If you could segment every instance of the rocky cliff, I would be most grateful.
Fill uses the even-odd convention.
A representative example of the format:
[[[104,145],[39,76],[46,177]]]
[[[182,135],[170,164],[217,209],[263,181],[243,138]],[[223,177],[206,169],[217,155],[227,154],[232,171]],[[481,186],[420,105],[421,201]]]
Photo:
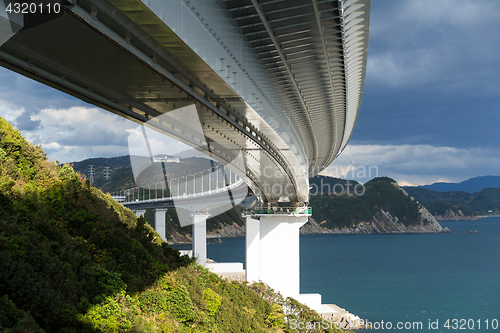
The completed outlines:
[[[225,225],[221,223],[218,228],[212,231],[207,233],[207,237],[213,238],[220,237],[241,237],[245,235],[245,226],[243,225],[239,225],[236,223],[231,224],[233,225]]]
[[[346,227],[330,229],[325,228],[311,218],[309,220],[300,230],[301,234],[359,234],[382,233],[439,233],[443,232],[446,233],[450,232],[448,228],[443,228],[433,216],[423,207],[421,209],[421,213],[423,217],[421,223],[414,225],[406,226],[398,221],[398,218],[381,209],[378,213],[373,216],[371,221],[361,222],[354,226],[349,228]]]
[[[475,220],[477,216],[471,215],[466,215],[461,211],[463,210],[457,210],[459,211],[455,212],[451,209],[447,209],[444,215],[434,215],[435,219],[439,221],[452,221],[471,220]]]

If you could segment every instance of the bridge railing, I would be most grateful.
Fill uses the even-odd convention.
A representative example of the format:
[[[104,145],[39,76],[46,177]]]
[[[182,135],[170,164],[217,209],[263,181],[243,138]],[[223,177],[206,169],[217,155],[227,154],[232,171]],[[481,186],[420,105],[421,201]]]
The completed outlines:
[[[118,191],[112,192],[111,195],[117,202],[124,203],[133,202],[152,201],[168,199],[193,197],[213,194],[225,191],[241,183],[242,179],[230,169],[221,164],[202,171],[164,181],[141,186],[137,186]]]

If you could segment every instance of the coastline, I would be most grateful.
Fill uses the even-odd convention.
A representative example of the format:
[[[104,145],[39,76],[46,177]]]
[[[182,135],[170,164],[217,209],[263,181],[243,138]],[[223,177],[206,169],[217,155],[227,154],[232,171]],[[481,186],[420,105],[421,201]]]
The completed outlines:
[[[356,226],[349,228],[342,228],[328,229],[323,227],[311,218],[307,223],[300,228],[300,234],[381,234],[385,233],[398,234],[405,234],[450,233],[451,231],[447,228],[443,228],[435,218],[426,211],[422,213],[429,222],[424,224],[423,222],[415,225],[406,226],[399,222],[397,218],[393,217],[388,213],[381,210],[381,213],[374,217],[371,222],[359,222]],[[245,237],[245,227],[234,223],[231,225],[220,225],[218,229],[207,233],[207,241],[222,238],[228,238]],[[166,242],[170,245],[176,245],[191,244],[192,240],[190,235],[182,235],[176,234]]]
[[[500,217],[500,215],[479,215],[475,217],[477,218],[475,219],[483,218],[496,217]]]

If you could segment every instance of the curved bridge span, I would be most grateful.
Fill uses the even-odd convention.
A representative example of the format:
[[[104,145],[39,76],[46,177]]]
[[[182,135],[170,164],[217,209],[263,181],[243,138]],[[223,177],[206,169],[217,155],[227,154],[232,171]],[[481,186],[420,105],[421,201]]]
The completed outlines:
[[[197,148],[224,164],[230,164],[237,154],[242,153],[244,165],[232,167],[265,204],[286,201],[298,204],[308,201],[308,178],[323,170],[344,148],[351,134],[359,112],[366,65],[370,0],[327,1],[315,0],[240,0],[218,1],[196,0],[79,0],[76,5],[64,0],[61,14],[34,18],[26,15],[4,12],[0,18],[1,29],[0,65],[15,71],[139,123],[147,123],[159,131]],[[206,144],[191,135],[190,125],[181,119],[175,122],[147,122],[153,118],[190,105],[195,105]],[[288,189],[282,193],[272,188]]]

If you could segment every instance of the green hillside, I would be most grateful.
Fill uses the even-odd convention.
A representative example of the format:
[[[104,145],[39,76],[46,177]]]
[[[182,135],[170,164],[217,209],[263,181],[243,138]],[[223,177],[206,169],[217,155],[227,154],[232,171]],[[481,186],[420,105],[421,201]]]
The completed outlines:
[[[415,187],[404,188],[409,195],[413,197],[423,205],[433,216],[445,216],[447,212],[451,211],[456,214],[460,211],[462,211],[464,215],[473,215],[474,213],[467,204],[470,200],[471,196],[469,193],[460,191],[446,192],[439,192],[423,188]]]
[[[431,214],[444,216],[450,210],[456,213],[460,210],[466,215],[470,216],[475,215],[481,215],[496,214],[500,213],[500,188],[487,188],[472,194],[460,191],[444,192],[439,192],[427,189],[415,187],[409,187],[404,189],[428,209]]]
[[[370,222],[380,209],[398,217],[399,221],[406,226],[418,224],[421,219],[418,202],[405,195],[401,190],[394,186],[395,181],[386,177],[381,177],[372,180],[365,184],[365,193],[361,195],[346,194],[340,195],[333,193],[325,193],[311,196],[310,201],[313,211],[313,219],[318,222],[325,221],[327,229],[341,228],[345,227],[349,228],[354,226],[360,222]]]
[[[473,194],[468,204],[472,211],[479,215],[486,215],[491,213],[496,214],[500,214],[500,188],[487,188]]]
[[[294,314],[288,318],[303,321],[321,320],[316,313],[291,300],[284,300],[261,284],[252,285],[229,283],[194,263],[188,257],[180,257],[178,251],[169,247],[147,223],[94,187],[69,166],[57,166],[47,160],[42,150],[27,142],[8,122],[0,117],[0,332],[292,332],[285,320],[281,305],[286,305]]]

